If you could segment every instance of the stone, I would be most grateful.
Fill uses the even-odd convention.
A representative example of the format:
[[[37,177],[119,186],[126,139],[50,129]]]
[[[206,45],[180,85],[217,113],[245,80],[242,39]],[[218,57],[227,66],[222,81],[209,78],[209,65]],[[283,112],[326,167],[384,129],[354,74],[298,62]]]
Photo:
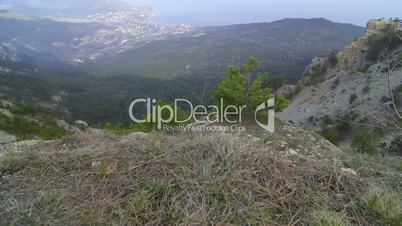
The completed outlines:
[[[81,120],[77,120],[76,122],[75,120],[75,123],[82,126],[87,127],[89,126],[87,122],[86,124],[86,122]]]
[[[342,173],[349,175],[356,176],[358,176],[357,172],[355,170],[348,168],[346,168],[342,167],[341,169]]]
[[[294,156],[294,155],[298,155],[298,154],[294,149],[290,149],[288,150],[289,154],[289,155]]]
[[[91,162],[91,164],[92,168],[96,168],[100,166],[102,162],[99,160],[95,160]]]

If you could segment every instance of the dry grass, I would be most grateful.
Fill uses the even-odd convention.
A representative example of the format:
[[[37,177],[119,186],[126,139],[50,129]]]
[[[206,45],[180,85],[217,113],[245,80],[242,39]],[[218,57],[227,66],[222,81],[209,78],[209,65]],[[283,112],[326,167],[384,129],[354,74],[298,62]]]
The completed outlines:
[[[169,136],[158,134],[149,135],[138,133],[122,137],[93,131],[86,134],[77,135],[61,141],[39,144],[21,153],[4,155],[1,159],[8,164],[0,163],[0,223],[6,225],[227,225],[310,225],[312,213],[323,208],[343,214],[351,204],[358,202],[364,191],[364,186],[359,178],[342,173],[340,163],[330,157],[320,156],[313,152],[289,156],[285,148],[281,150],[277,139],[271,146],[249,138],[223,134],[199,136],[195,135]],[[342,222],[352,220],[356,211],[342,217]]]
[[[345,217],[339,214],[339,213],[328,211],[322,210],[318,210],[320,211],[314,211],[311,215],[311,222],[310,222],[312,226],[349,226],[352,225],[343,218]]]

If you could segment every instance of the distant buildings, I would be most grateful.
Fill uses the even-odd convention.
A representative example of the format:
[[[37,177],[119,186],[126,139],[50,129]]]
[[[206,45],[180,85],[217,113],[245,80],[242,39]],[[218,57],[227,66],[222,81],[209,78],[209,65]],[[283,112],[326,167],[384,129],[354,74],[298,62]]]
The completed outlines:
[[[119,51],[131,48],[139,47],[144,43],[151,41],[165,39],[169,37],[181,35],[192,34],[197,30],[189,25],[177,25],[155,24],[150,22],[150,19],[153,15],[151,9],[144,7],[131,7],[122,11],[113,11],[105,13],[99,13],[86,17],[85,19],[105,25],[103,28],[92,34],[82,37],[76,38],[74,49],[75,48],[77,52],[73,58],[74,63],[82,63],[86,60],[96,61],[97,58],[102,56],[102,52]]]

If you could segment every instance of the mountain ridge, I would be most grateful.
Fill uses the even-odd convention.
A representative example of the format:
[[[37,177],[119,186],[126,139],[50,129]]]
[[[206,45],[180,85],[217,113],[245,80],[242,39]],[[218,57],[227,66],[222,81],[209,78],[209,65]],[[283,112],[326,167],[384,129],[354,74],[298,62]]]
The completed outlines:
[[[188,73],[189,69],[202,70],[202,68],[197,68],[197,63],[214,64],[210,62],[217,58],[216,64],[221,66],[240,63],[250,56],[254,56],[262,60],[265,65],[261,70],[268,70],[275,74],[285,74],[294,81],[296,76],[301,73],[307,63],[316,55],[329,53],[333,49],[342,48],[355,37],[360,36],[363,28],[352,25],[340,25],[326,20],[323,25],[321,20],[297,19],[285,19],[285,24],[281,21],[212,27],[198,28],[200,34],[195,36],[188,36],[154,42],[134,50],[129,50],[121,53],[116,56],[98,60],[93,66],[96,74],[122,74],[138,70],[143,73],[147,73],[146,62],[156,61],[155,65],[149,66],[150,68],[159,67],[163,68],[162,72],[171,74],[171,76]],[[296,69],[289,69],[288,65],[280,63],[287,60],[293,61],[291,65],[301,65]],[[173,51],[177,51],[176,56],[166,56]],[[162,77],[167,76],[156,73],[152,77]],[[113,70],[112,64],[118,64],[117,70]],[[289,71],[282,72],[278,68]],[[303,40],[298,43],[298,37]],[[191,56],[197,58],[191,61]],[[324,30],[314,31],[315,28]],[[333,33],[336,38],[331,38]],[[105,69],[105,73],[99,72]],[[330,24],[328,29],[324,28]],[[176,61],[182,62],[179,65]],[[318,20],[319,25],[315,24]],[[107,66],[103,67],[104,62]]]
[[[341,48],[359,34],[362,28],[351,25],[342,25],[340,30],[338,24],[319,19],[313,19],[314,23],[322,24],[318,30],[309,20],[287,19],[287,23],[293,23],[291,27],[280,25],[284,22],[264,23],[257,25],[241,25],[239,30],[237,26],[218,28],[202,28],[182,34],[176,34],[167,40],[155,40],[148,43],[138,42],[129,52],[117,53],[120,57],[115,57],[109,47],[116,49],[113,45],[120,42],[122,36],[117,35],[115,41],[105,45],[104,41],[115,37],[115,33],[105,32],[116,28],[112,26],[104,31],[106,25],[98,24],[53,22],[48,19],[37,22],[28,21],[11,24],[0,19],[0,27],[11,31],[0,35],[0,46],[5,43],[14,47],[16,51],[8,52],[4,50],[5,56],[11,52],[13,59],[21,59],[21,65],[27,63],[26,70],[14,70],[13,62],[0,62],[3,73],[8,76],[1,79],[6,81],[0,91],[19,96],[24,92],[17,92],[14,87],[26,86],[27,93],[34,94],[38,91],[29,84],[21,83],[25,75],[30,80],[37,78],[39,83],[43,81],[52,81],[47,84],[52,91],[52,95],[58,95],[53,90],[57,89],[66,94],[59,106],[70,112],[76,117],[95,124],[107,122],[127,121],[125,102],[146,95],[169,100],[186,97],[198,104],[204,103],[211,98],[210,91],[214,89],[223,77],[224,72],[229,65],[238,65],[244,63],[243,59],[253,56],[259,58],[261,65],[260,71],[269,71],[272,75],[281,75],[290,82],[297,81],[305,67],[314,55],[327,53],[336,47]],[[105,51],[110,58],[95,58],[96,62],[88,63],[77,57],[77,63],[72,62],[76,53],[69,45],[75,46],[86,55]],[[26,25],[29,32],[18,30]],[[44,47],[44,51],[33,51],[31,47],[39,50]],[[19,39],[15,39],[14,34],[18,34]],[[331,34],[336,34],[336,38],[331,38]],[[81,39],[77,33],[85,37]],[[52,35],[56,30],[57,36]],[[20,73],[24,75],[12,76]],[[106,105],[113,106],[106,109]],[[44,96],[40,94],[32,96]]]

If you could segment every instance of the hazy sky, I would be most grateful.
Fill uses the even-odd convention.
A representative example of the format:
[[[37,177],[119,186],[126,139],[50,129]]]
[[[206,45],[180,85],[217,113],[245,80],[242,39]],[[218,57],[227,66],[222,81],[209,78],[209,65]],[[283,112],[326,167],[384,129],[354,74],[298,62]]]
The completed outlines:
[[[369,19],[383,17],[387,18],[392,17],[402,17],[402,0],[125,0],[128,1],[149,5],[154,7],[156,16],[153,20],[157,22],[178,23],[184,23],[196,25],[218,25],[255,22],[269,21],[291,17],[292,18],[306,18],[323,17],[338,22],[346,22],[364,26]]]

